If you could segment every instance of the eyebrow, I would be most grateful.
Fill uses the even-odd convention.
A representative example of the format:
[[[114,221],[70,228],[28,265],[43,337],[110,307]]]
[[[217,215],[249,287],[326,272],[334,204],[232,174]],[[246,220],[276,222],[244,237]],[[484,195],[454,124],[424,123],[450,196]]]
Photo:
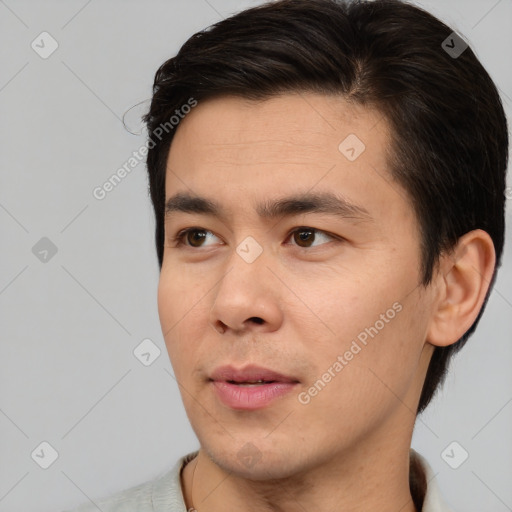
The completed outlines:
[[[282,217],[290,217],[307,213],[320,213],[332,215],[346,219],[353,219],[359,221],[374,221],[370,214],[364,207],[352,203],[344,198],[329,192],[321,193],[303,193],[275,200],[268,200],[256,205],[256,211],[261,218],[271,220]],[[164,218],[168,219],[174,212],[208,215],[226,221],[227,217],[225,210],[216,202],[207,198],[182,192],[168,198],[165,204]]]

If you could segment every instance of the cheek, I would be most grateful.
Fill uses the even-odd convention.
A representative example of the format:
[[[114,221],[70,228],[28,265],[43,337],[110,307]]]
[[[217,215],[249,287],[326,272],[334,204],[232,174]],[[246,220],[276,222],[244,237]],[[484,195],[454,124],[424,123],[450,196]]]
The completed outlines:
[[[307,332],[306,337],[311,341],[316,340],[315,344],[319,350],[317,356],[338,354],[350,349],[351,343],[359,334],[363,341],[369,334],[364,330],[373,326],[379,319],[379,315],[386,312],[393,304],[395,294],[387,292],[383,294],[380,289],[383,285],[366,270],[364,278],[358,278],[354,272],[340,274],[336,272],[327,273],[320,277],[313,276],[309,281],[303,281],[301,285],[295,287],[294,291],[298,297],[304,298],[303,303],[297,303],[296,310],[291,316],[301,325],[297,326],[298,332]]]
[[[179,294],[177,286],[172,274],[162,269],[159,280],[157,294],[158,312],[164,338],[166,338],[166,333],[172,326],[175,322],[179,301],[176,300]]]
[[[191,276],[182,271],[177,271],[169,268],[162,269],[159,281],[157,294],[158,310],[162,332],[171,363],[175,371],[176,376],[187,380],[190,376],[190,369],[195,367],[198,358],[200,341],[207,336],[209,315],[208,292],[212,286],[197,277]]]
[[[347,333],[346,337],[340,337],[323,351],[314,349],[310,354],[316,370],[305,388],[305,395],[301,395],[302,403],[308,401],[309,405],[300,406],[299,410],[308,417],[308,421],[321,424],[326,436],[332,436],[334,440],[342,435],[347,437],[360,436],[382,422],[394,410],[405,408],[411,410],[414,405],[408,401],[410,390],[417,375],[421,346],[414,338],[418,333],[408,317],[411,313],[404,308],[382,327],[370,314],[367,326],[362,328],[355,325],[349,326],[340,319],[340,329]]]
[[[382,275],[364,279],[332,280],[314,291],[310,288],[308,295],[308,304],[318,317],[315,334],[303,321],[298,332],[302,332],[304,342],[315,340],[312,356],[316,375],[310,375],[311,380],[317,379],[330,370],[340,376],[332,387],[339,388],[337,392],[352,398],[367,396],[371,401],[376,396],[381,398],[380,393],[375,394],[378,388],[386,388],[386,384],[401,393],[414,375],[423,346],[426,324],[424,311],[415,293],[411,294],[406,282],[390,278],[386,278]],[[311,346],[306,347],[306,351],[311,351]]]
[[[207,293],[208,289],[204,279],[201,281],[200,277],[190,275],[177,265],[169,265],[163,267],[160,275],[157,295],[159,316],[162,327],[165,328],[164,333],[182,321],[200,305]]]

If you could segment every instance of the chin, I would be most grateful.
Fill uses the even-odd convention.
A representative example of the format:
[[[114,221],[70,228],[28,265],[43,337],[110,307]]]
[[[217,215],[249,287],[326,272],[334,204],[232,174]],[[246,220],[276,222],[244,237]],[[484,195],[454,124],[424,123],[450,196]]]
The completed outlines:
[[[304,462],[298,459],[304,457],[304,450],[295,450],[292,458],[286,448],[277,446],[262,447],[260,442],[260,448],[250,441],[245,442],[234,442],[229,446],[222,449],[204,449],[209,458],[224,471],[237,477],[255,481],[285,479],[303,471]]]

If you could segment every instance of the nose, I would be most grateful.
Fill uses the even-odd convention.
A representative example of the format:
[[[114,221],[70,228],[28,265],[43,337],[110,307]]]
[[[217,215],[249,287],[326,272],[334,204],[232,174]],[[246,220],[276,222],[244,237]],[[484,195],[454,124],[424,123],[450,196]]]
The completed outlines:
[[[247,261],[234,250],[227,266],[227,271],[219,282],[216,292],[213,305],[210,311],[209,321],[216,331],[223,334],[230,332],[238,334],[245,334],[253,329],[259,332],[271,332],[278,329],[283,321],[283,312],[280,305],[280,282],[269,268],[270,259],[264,252],[255,260],[251,262]]]

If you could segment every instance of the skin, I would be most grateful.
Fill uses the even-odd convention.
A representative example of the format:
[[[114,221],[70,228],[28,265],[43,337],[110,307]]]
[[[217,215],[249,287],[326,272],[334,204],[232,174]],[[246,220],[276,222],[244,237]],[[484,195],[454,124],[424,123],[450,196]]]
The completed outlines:
[[[169,153],[166,178],[166,198],[178,192],[188,192],[218,201],[228,212],[223,220],[204,214],[173,212],[165,222],[166,241],[158,291],[158,308],[164,338],[189,420],[201,444],[198,456],[183,469],[182,484],[186,505],[201,512],[240,511],[415,511],[409,488],[409,452],[418,401],[433,347],[453,343],[470,327],[482,304],[494,264],[492,244],[486,232],[474,231],[464,237],[454,251],[442,259],[430,286],[421,286],[420,231],[407,193],[392,178],[388,168],[389,126],[377,111],[348,104],[343,98],[310,94],[284,94],[258,103],[228,96],[202,102],[179,124]],[[297,378],[296,390],[255,411],[232,410],[219,401],[208,378],[215,368],[226,363],[241,368],[250,362]],[[298,192],[334,192],[369,211],[369,218],[340,218],[329,214],[309,213],[269,220],[260,218],[255,209],[257,203]],[[305,392],[350,348],[357,335],[376,322],[396,302],[402,308],[307,405],[299,402],[298,393]],[[356,134],[367,148],[351,162],[337,148],[348,134]],[[264,250],[254,262],[248,264],[235,250],[248,235],[254,238]],[[207,237],[194,248],[191,236],[180,245],[172,239],[180,230],[191,227],[205,230]],[[260,459],[248,467],[237,454],[249,442]],[[318,230],[304,242],[292,231],[303,226]]]

